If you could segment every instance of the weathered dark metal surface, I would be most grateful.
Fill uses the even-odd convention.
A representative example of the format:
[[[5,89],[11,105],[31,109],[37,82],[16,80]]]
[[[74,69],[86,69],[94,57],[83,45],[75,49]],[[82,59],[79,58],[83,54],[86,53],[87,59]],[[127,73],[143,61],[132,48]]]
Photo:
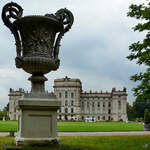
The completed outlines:
[[[23,11],[22,7],[17,4],[17,3],[12,2],[7,4],[3,7],[2,14],[2,19],[5,25],[10,29],[14,36],[16,41],[16,49],[17,55],[15,60],[16,62],[16,66],[17,68],[21,68],[32,75],[29,79],[32,83],[32,90],[30,91],[38,92],[36,91],[43,92],[44,92],[44,83],[47,79],[43,75],[53,70],[57,70],[59,66],[60,61],[58,57],[59,53],[59,49],[61,40],[65,33],[68,32],[72,25],[74,21],[74,18],[72,13],[67,9],[62,9],[58,10],[55,14],[47,14],[44,16],[28,16],[22,17]],[[10,20],[14,19],[14,21]]]

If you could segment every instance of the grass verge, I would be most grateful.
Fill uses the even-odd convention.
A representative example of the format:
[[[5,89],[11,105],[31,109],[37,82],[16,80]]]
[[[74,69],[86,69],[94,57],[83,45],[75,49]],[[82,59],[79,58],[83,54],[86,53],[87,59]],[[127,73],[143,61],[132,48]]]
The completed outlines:
[[[144,126],[141,124],[132,123],[114,122],[96,122],[92,123],[78,122],[58,122],[58,131],[61,132],[106,132],[129,131],[144,131]],[[13,131],[17,131],[17,121],[0,121],[0,132],[6,132]]]
[[[107,136],[101,137],[61,137],[60,139],[61,141],[61,145],[56,147],[47,146],[43,147],[35,146],[17,147],[13,144],[14,142],[14,138],[8,137],[0,137],[0,150],[36,150],[34,149],[39,150],[149,150],[150,148],[150,136],[148,135],[144,136],[119,136],[105,137]]]

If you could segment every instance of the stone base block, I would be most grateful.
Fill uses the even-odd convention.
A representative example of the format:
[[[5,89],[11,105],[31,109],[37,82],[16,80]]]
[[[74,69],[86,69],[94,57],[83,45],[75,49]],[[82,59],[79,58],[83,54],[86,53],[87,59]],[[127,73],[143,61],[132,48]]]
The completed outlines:
[[[61,106],[61,102],[54,99],[28,98],[27,99],[23,98],[24,99],[18,100],[17,106],[18,110],[18,132],[16,137],[15,140],[16,145],[44,145],[57,143],[58,145],[59,141],[57,137],[57,111],[60,107]]]

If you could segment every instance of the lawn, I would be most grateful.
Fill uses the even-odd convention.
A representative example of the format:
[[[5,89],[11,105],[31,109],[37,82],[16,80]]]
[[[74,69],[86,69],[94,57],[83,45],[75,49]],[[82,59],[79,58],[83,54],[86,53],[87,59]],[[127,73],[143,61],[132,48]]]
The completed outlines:
[[[96,122],[92,123],[80,122],[59,122],[58,125],[58,131],[63,132],[105,132],[122,131],[144,131],[144,126],[140,124],[132,123],[115,122]]]
[[[122,131],[144,131],[144,126],[140,124],[132,123],[114,122],[96,122],[92,123],[78,122],[58,122],[58,131],[61,132],[105,132]],[[0,132],[17,131],[17,121],[0,121]]]
[[[150,150],[150,136],[146,135],[148,136],[119,136],[105,137],[107,136],[101,137],[60,137],[61,143],[60,147],[54,148],[50,146],[42,147],[38,146],[22,147],[18,147],[18,150],[59,150]],[[0,137],[0,150],[17,150],[16,146],[14,144],[14,138],[8,137]]]

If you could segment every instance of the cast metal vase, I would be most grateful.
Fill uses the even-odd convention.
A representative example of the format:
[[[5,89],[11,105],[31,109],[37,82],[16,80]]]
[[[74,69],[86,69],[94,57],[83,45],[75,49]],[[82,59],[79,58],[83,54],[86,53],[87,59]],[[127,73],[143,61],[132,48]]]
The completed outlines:
[[[28,16],[22,17],[23,11],[22,7],[17,4],[17,3],[12,2],[7,4],[3,7],[2,14],[2,19],[4,23],[11,31],[15,38],[16,44],[16,49],[17,55],[15,60],[17,69],[18,68],[22,68],[25,72],[32,74],[32,76],[28,79],[30,80],[32,84],[31,93],[44,93],[45,91],[44,86],[44,82],[48,79],[43,75],[45,74],[58,69],[60,62],[59,57],[58,59],[59,52],[60,42],[65,33],[68,32],[72,25],[74,20],[74,18],[71,12],[67,9],[62,9],[58,10],[55,14],[47,14],[43,16],[38,15],[34,16]],[[12,19],[14,20],[12,23]]]

